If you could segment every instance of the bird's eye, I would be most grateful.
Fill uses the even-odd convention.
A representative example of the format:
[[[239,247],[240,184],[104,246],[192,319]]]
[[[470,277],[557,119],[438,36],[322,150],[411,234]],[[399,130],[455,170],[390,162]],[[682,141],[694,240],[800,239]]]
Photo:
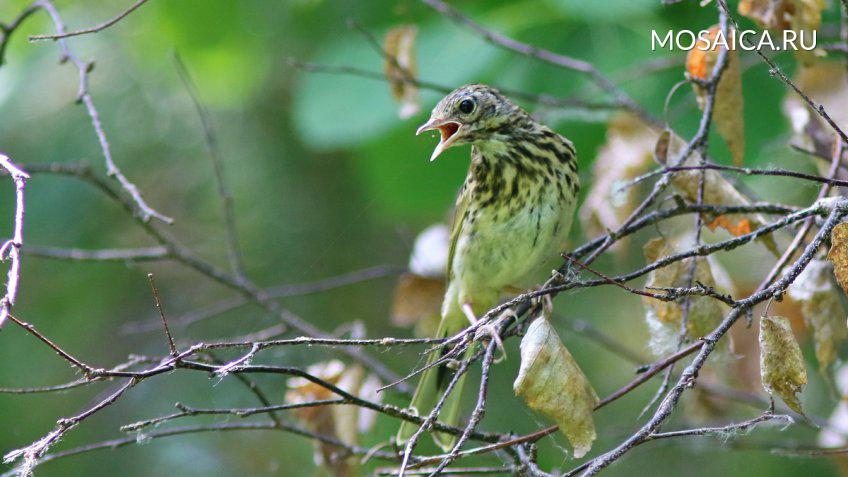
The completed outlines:
[[[462,113],[467,114],[471,113],[474,109],[475,104],[474,103],[471,99],[465,99],[461,101],[459,105],[459,109]]]

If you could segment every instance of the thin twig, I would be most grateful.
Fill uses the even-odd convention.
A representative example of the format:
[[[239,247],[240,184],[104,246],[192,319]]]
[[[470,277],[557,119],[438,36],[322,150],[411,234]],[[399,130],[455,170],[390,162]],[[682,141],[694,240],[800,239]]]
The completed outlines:
[[[175,357],[178,353],[171,333],[168,324],[155,282],[154,273],[148,273],[147,276],[152,292],[154,299],[155,305],[160,317],[162,326],[166,335],[171,356]]]
[[[89,28],[68,32],[64,32],[60,31],[55,34],[33,35],[29,37],[29,41],[48,40],[57,40],[70,37],[99,32],[108,28],[117,23],[126,17],[147,2],[149,0],[137,0],[134,4],[111,19]]]
[[[191,99],[201,123],[205,139],[216,180],[217,191],[222,203],[225,225],[227,245],[227,251],[232,272],[243,281],[246,279],[244,267],[239,245],[233,197],[228,188],[224,176],[224,164],[211,118],[205,106],[201,101],[194,81],[187,67],[179,54],[175,53],[174,58],[177,71],[184,86]]]
[[[13,34],[24,22],[28,18],[34,14],[39,8],[38,4],[34,3],[25,8],[22,12],[9,23],[0,23],[0,68],[5,62],[5,53],[10,40]]]
[[[115,178],[123,190],[130,195],[142,220],[146,222],[152,217],[156,218],[168,224],[173,223],[173,219],[158,212],[149,206],[142,196],[137,186],[128,180],[114,161],[111,152],[110,146],[103,127],[89,91],[89,75],[93,68],[93,63],[83,61],[70,50],[65,39],[60,37],[58,41],[63,53],[63,57],[71,61],[78,71],[79,77],[79,85],[77,95],[77,101],[84,104],[98,139],[102,153],[104,157],[108,176]],[[51,0],[39,0],[35,3],[49,13],[58,36],[65,35],[65,27],[56,9]]]
[[[15,210],[13,222],[13,230],[11,239],[0,244],[0,263],[8,258],[9,266],[5,288],[5,292],[0,299],[0,327],[6,321],[16,300],[19,286],[21,262],[20,257],[20,250],[24,243],[23,235],[25,208],[24,191],[29,175],[18,167],[5,155],[0,152],[0,168],[10,175],[15,185]]]

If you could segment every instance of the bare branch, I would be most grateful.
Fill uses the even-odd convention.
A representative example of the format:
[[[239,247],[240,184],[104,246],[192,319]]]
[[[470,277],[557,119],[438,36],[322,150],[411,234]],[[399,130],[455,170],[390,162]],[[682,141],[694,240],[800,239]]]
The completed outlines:
[[[147,277],[153,294],[155,305],[160,317],[162,326],[166,336],[171,356],[174,357],[178,354],[174,341],[169,328],[168,324],[155,282],[154,275],[153,273],[148,273]]]
[[[663,128],[663,123],[654,117],[629,97],[626,93],[600,72],[590,63],[523,43],[488,29],[464,15],[454,8],[441,0],[421,0],[421,2],[431,7],[449,19],[473,31],[489,42],[499,47],[516,52],[523,55],[536,58],[551,64],[585,74],[600,88],[613,96],[616,102],[638,116],[647,123],[659,128]]]
[[[29,37],[29,41],[48,40],[57,40],[70,37],[99,32],[108,28],[122,20],[137,9],[147,2],[149,0],[137,0],[134,4],[111,19],[89,28],[68,32],[60,31],[56,34],[33,35]]]
[[[4,323],[15,303],[17,295],[20,277],[20,250],[23,245],[23,233],[25,209],[24,191],[29,174],[18,168],[6,155],[0,153],[0,166],[13,180],[15,187],[15,211],[12,238],[0,244],[0,263],[8,258],[9,264],[5,292],[0,300],[0,327]]]
[[[79,87],[77,95],[77,101],[82,102],[85,106],[98,139],[105,161],[108,176],[115,178],[125,192],[129,194],[138,210],[141,219],[146,222],[152,217],[156,218],[168,224],[173,223],[173,219],[158,212],[149,206],[143,198],[138,188],[126,178],[112,158],[110,147],[100,120],[98,111],[95,107],[88,89],[89,75],[95,65],[91,62],[84,62],[71,51],[63,37],[58,39],[64,57],[71,61],[79,72]],[[49,13],[58,35],[65,35],[65,28],[57,10],[51,0],[39,0],[35,3]]]
[[[98,261],[137,262],[165,260],[169,258],[168,248],[162,247],[153,247],[126,249],[112,249],[90,250],[71,248],[43,247],[27,245],[22,248],[22,252],[26,255],[34,257],[73,261]]]
[[[5,62],[5,56],[6,50],[13,33],[23,24],[25,20],[34,14],[39,8],[38,4],[34,3],[25,8],[20,14],[9,23],[0,23],[0,67],[2,67]]]
[[[177,71],[184,86],[191,99],[201,123],[204,132],[204,136],[215,175],[218,195],[221,198],[226,228],[227,250],[232,273],[244,281],[245,273],[239,246],[233,199],[224,179],[224,167],[215,131],[209,113],[201,101],[194,81],[187,67],[179,54],[175,53],[174,57]]]

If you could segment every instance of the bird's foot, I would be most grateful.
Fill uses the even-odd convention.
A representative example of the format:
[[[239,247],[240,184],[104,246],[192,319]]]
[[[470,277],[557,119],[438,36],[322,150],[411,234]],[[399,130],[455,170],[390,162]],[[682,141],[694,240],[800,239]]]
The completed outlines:
[[[493,322],[480,324],[475,332],[474,339],[476,341],[484,341],[493,340],[500,353],[502,358],[506,357],[505,347],[498,331],[498,326],[504,316],[503,314]],[[474,312],[470,304],[467,303],[462,306],[462,310],[472,325],[477,325],[479,321]]]
[[[500,355],[496,360],[497,362],[506,359],[506,353],[504,345],[498,330],[499,319],[494,323],[487,323],[480,326],[475,333],[475,341],[484,341],[493,340],[500,354]]]

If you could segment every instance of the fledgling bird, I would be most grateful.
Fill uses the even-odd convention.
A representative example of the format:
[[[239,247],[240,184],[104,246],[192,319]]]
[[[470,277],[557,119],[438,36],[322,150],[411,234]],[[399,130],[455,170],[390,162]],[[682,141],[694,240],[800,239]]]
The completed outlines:
[[[558,260],[571,226],[579,188],[575,148],[570,141],[537,121],[495,89],[480,83],[459,87],[440,101],[432,112],[430,120],[418,129],[417,134],[437,129],[442,137],[429,160],[434,161],[447,148],[468,144],[472,145],[469,171],[457,198],[451,231],[447,273],[448,283],[442,307],[437,338],[453,336],[495,306],[505,289],[525,289],[534,284],[550,269],[542,265]],[[421,377],[410,405],[423,417],[430,413],[456,372],[444,364],[427,370]],[[463,375],[441,409],[439,421],[455,426],[459,414]],[[447,452],[455,442],[455,436],[434,432],[434,440]],[[407,442],[418,426],[404,421],[398,433],[398,441]],[[436,353],[432,353],[428,365],[441,357]]]

